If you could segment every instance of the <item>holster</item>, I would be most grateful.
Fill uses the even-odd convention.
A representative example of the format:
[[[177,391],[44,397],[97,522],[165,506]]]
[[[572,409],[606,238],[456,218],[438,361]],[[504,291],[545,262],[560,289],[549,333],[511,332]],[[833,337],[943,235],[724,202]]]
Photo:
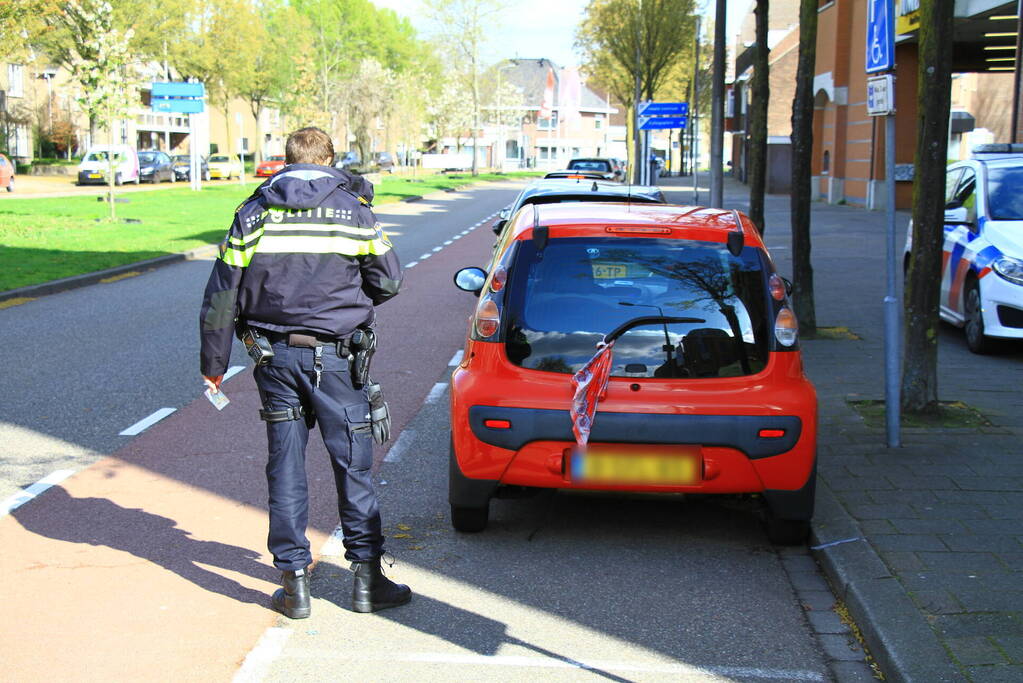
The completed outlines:
[[[367,387],[367,395],[370,407],[370,414],[372,433],[375,442],[379,445],[389,440],[390,434],[390,419],[388,405],[384,400],[382,395],[382,391],[378,383],[371,382]]]
[[[312,429],[315,424],[315,412],[310,409],[308,411],[301,405],[296,407],[290,406],[281,410],[273,410],[259,409],[260,418],[265,422],[272,423],[302,419],[304,418],[307,428]]]
[[[371,328],[357,328],[353,333],[349,341],[349,349],[353,356],[352,365],[352,380],[354,388],[359,389],[366,385],[369,381],[369,375],[371,363],[376,350],[376,334]]]

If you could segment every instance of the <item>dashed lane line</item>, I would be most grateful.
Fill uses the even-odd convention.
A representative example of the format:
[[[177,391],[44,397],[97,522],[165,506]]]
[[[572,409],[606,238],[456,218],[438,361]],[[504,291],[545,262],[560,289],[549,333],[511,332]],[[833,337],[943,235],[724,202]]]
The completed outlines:
[[[422,255],[417,259],[408,263],[402,267],[407,270],[414,267],[434,254],[442,250],[444,246],[448,246],[458,239],[469,234],[472,231],[485,224],[495,216],[497,215],[497,211],[485,217],[482,221],[481,221],[458,233],[442,243],[442,245],[432,248],[431,252],[426,253]]]
[[[459,365],[463,359],[464,353],[464,349],[459,349],[452,357],[449,361],[448,366],[453,367]]]
[[[19,492],[10,496],[2,502],[0,502],[0,518],[4,517],[17,508],[30,501],[49,488],[61,482],[73,474],[75,470],[57,470],[49,475]]]
[[[384,462],[394,463],[400,461],[402,456],[411,446],[415,440],[416,434],[415,430],[409,429],[405,429],[400,434],[392,447],[388,451],[384,458]]]
[[[119,433],[122,436],[135,436],[154,424],[165,418],[175,412],[176,408],[170,408],[166,407],[158,410]]]
[[[261,681],[265,678],[270,666],[276,658],[280,656],[287,641],[293,632],[292,628],[270,627],[263,634],[255,646],[248,654],[233,678],[233,683],[245,683]]]
[[[447,388],[448,382],[441,382],[435,384],[428,393],[424,401],[425,404],[429,404],[436,403],[444,393]]]
[[[234,376],[244,370],[246,366],[238,365],[229,367],[224,376],[222,382],[226,382],[226,381]]]

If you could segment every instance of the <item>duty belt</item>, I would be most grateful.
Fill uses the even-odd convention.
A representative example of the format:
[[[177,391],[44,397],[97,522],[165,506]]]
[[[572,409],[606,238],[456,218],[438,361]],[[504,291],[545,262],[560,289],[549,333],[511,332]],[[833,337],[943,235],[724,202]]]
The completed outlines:
[[[335,347],[338,356],[342,357],[346,357],[350,355],[349,339],[342,339],[322,337],[309,333],[276,333],[268,332],[267,335],[272,342],[286,341],[287,345],[293,347],[313,348],[322,347]]]

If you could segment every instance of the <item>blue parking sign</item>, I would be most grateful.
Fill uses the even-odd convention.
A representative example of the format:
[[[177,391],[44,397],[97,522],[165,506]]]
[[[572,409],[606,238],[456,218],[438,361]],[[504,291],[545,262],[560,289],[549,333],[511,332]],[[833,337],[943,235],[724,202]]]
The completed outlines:
[[[865,70],[867,74],[894,69],[894,0],[868,0],[868,14],[865,61]]]

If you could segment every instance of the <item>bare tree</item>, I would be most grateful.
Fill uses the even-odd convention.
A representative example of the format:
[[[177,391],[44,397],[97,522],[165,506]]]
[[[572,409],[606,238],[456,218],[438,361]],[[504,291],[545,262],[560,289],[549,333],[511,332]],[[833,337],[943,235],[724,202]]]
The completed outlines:
[[[792,130],[791,189],[790,201],[793,262],[793,285],[792,300],[799,323],[799,331],[802,336],[811,337],[816,333],[816,321],[811,253],[811,213],[814,100],[813,83],[815,71],[818,9],[818,0],[801,0],[799,23],[799,48],[795,91],[791,119]]]
[[[937,342],[939,319],[939,283],[941,278],[948,126],[951,94],[951,74],[953,27],[954,0],[932,0],[921,4],[918,54],[917,137],[913,199],[912,251],[906,281],[904,311],[905,358],[901,390],[902,411],[916,413],[935,413],[938,409],[937,384]]]

